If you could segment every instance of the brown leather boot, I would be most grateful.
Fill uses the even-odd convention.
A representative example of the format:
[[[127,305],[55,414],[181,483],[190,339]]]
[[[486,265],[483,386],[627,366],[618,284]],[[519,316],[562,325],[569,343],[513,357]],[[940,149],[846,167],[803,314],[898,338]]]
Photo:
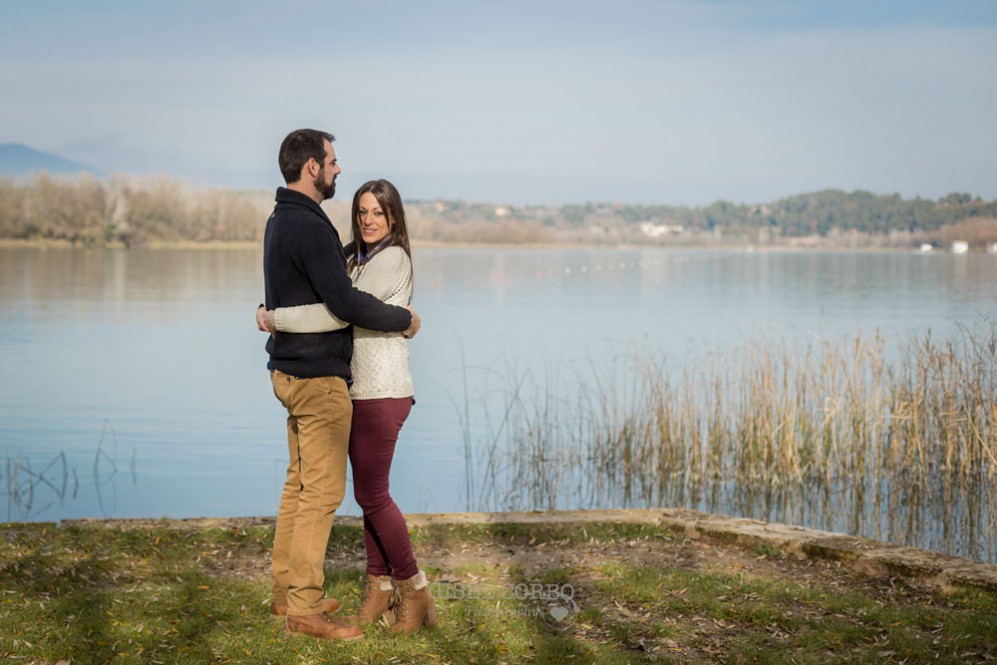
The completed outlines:
[[[340,604],[335,598],[324,598],[322,601],[322,611],[331,614],[335,613],[340,608]],[[286,616],[288,607],[286,602],[282,603],[271,602],[270,610],[271,615],[275,617],[282,617]]]
[[[429,587],[424,573],[420,571],[414,576],[406,580],[400,580],[395,582],[400,598],[399,602],[395,609],[396,622],[389,630],[393,633],[412,633],[418,630],[423,626],[431,627],[437,624],[437,618],[434,601],[429,591]]]
[[[390,602],[393,592],[392,579],[388,576],[377,576],[368,574],[362,602],[357,614],[342,617],[344,622],[351,625],[368,625],[376,622],[388,612]]]
[[[304,616],[287,616],[285,626],[287,634],[303,634],[325,639],[345,641],[355,641],[363,638],[363,632],[359,627],[345,625],[337,622],[330,616],[324,612],[319,614]]]

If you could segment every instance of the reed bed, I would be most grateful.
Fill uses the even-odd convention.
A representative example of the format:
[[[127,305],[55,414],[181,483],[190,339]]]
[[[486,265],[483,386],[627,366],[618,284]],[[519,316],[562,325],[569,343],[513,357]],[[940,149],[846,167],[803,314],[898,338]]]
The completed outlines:
[[[476,401],[486,425],[476,463],[479,481],[468,509],[513,510],[655,506],[684,507],[821,528],[997,562],[997,325],[987,318],[938,340],[930,331],[889,339],[878,333],[802,344],[759,340],[731,350],[716,350],[672,368],[667,358],[634,349],[606,363],[589,362],[580,371],[552,361],[504,374],[505,386]]]

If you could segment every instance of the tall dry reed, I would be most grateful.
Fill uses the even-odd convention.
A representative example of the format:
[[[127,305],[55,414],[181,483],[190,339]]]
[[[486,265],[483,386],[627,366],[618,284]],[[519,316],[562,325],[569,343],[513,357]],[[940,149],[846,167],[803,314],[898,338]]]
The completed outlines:
[[[505,388],[491,388],[501,395],[501,412],[493,406],[479,460],[480,487],[471,507],[492,510],[658,506],[685,507],[788,522],[997,561],[997,322],[983,320],[941,340],[928,331],[888,340],[879,334],[797,344],[763,341],[685,361],[680,369],[671,369],[668,360],[636,349],[607,363],[592,363],[572,372],[556,361],[504,375]],[[495,400],[483,399],[476,405],[486,410]]]

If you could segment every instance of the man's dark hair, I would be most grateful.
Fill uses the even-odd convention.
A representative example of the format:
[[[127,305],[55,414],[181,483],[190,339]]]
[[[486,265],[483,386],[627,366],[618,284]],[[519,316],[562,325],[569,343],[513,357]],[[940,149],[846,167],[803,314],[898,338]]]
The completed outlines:
[[[324,165],[326,154],[324,143],[327,139],[331,144],[335,139],[331,133],[310,129],[299,129],[292,132],[286,136],[280,147],[278,160],[280,170],[286,184],[296,183],[300,178],[302,167],[310,158],[314,158],[320,166]]]

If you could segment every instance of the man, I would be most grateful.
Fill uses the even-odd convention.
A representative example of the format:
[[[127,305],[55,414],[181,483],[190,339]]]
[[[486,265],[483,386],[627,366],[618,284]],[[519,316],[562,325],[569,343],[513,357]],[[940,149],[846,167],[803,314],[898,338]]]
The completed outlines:
[[[344,497],[352,405],[348,392],[352,346],[351,328],[325,333],[271,335],[266,345],[274,393],[288,411],[287,430],[290,461],[278,511],[272,558],[273,590],[271,613],[284,616],[288,633],[303,633],[323,638],[346,640],[362,639],[362,629],[336,622],[327,613],[338,608],[336,600],[323,598],[325,554],[334,514]],[[339,235],[319,204],[334,195],[336,178],[341,171],[332,147],[333,135],[306,129],[291,132],[280,145],[279,165],[287,186],[276,189],[276,205],[265,227],[264,248],[265,307],[271,309],[323,302],[336,317],[367,329],[415,335],[421,319],[409,308],[386,305],[377,298],[354,288],[346,272],[346,257]]]

